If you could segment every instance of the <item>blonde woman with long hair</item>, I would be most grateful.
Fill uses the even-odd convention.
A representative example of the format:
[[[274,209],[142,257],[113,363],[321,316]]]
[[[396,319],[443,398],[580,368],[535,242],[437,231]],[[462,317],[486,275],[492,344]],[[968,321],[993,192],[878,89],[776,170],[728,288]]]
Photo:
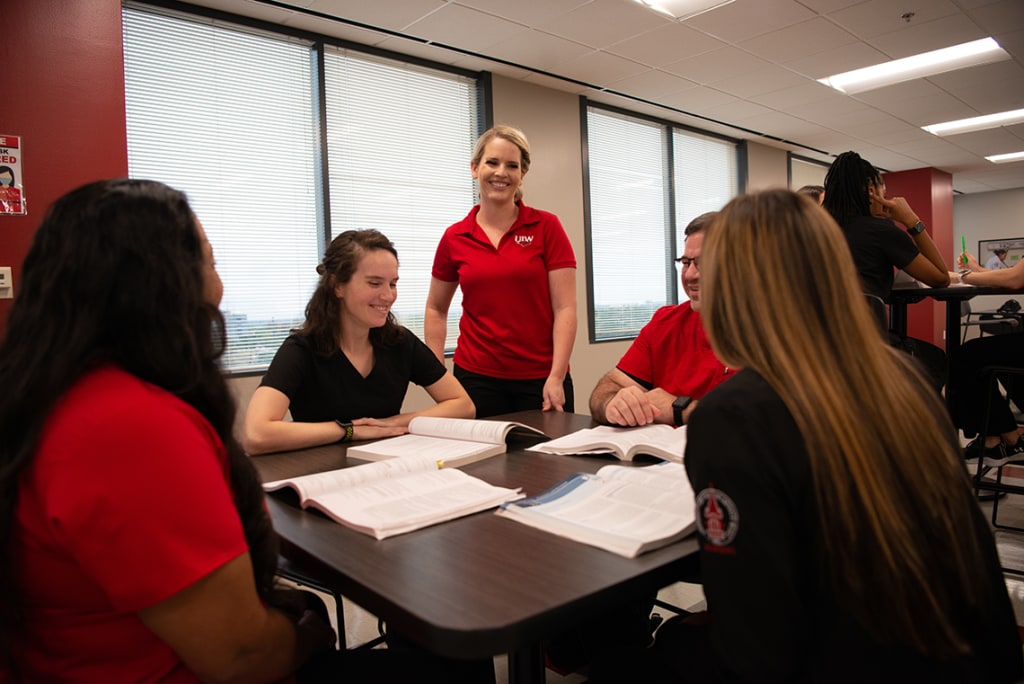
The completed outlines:
[[[1021,646],[991,533],[974,500],[953,427],[939,398],[912,359],[885,343],[865,302],[845,239],[834,221],[810,199],[785,190],[738,196],[724,208],[707,232],[702,265],[704,322],[717,357],[740,373],[707,395],[690,417],[685,464],[697,498],[697,523],[710,627],[688,631],[711,639],[700,655],[711,659],[709,680],[772,682],[1010,682],[1022,676]]]

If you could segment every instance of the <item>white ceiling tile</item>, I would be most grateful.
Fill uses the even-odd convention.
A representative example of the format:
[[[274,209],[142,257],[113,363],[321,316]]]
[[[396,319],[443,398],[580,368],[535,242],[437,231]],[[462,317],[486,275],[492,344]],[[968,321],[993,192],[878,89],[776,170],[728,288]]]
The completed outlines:
[[[660,67],[675,61],[723,47],[725,44],[719,40],[689,28],[681,23],[672,22],[609,46],[606,51],[655,67]]]
[[[1014,61],[1006,61],[939,75],[926,79],[969,106],[978,114],[987,114],[1024,107],[1024,66]],[[1003,87],[993,87],[993,84],[1003,84]]]
[[[759,103],[774,109],[791,113],[799,116],[803,106],[807,103],[825,99],[833,99],[840,102],[846,103],[846,96],[828,87],[814,81],[804,81],[798,85],[771,92],[755,95],[749,98]]]
[[[645,33],[670,22],[670,20],[636,3],[623,0],[593,0],[567,13],[537,24],[537,28],[546,32],[596,48],[602,48],[617,42],[621,42],[623,38]]]
[[[741,47],[763,58],[778,62],[786,62],[814,55],[856,42],[856,38],[843,29],[822,18],[815,18],[755,37],[739,44]]]
[[[379,27],[400,30],[417,20],[445,6],[445,0],[396,0],[392,2],[354,2],[350,0],[316,0],[309,4],[309,8],[328,15],[346,18]]]
[[[701,113],[712,118],[742,125],[749,128],[751,121],[760,117],[767,117],[776,112],[750,101],[739,99],[734,102],[704,109]],[[761,131],[760,127],[753,127],[753,130]]]
[[[813,18],[816,14],[795,0],[739,0],[730,4],[696,16],[686,21],[687,25],[732,43],[737,43],[761,34]]]
[[[577,94],[581,94],[590,90],[586,86],[562,79],[552,77],[544,74],[532,73],[522,79],[533,84],[549,88],[555,90]]]
[[[577,80],[604,87],[615,81],[642,73],[649,70],[647,66],[604,52],[594,51],[570,61],[557,65],[556,69],[559,74]]]
[[[972,13],[972,17],[984,30],[993,35],[1015,31],[1024,30],[1024,3],[1019,0],[1003,0],[982,6]]]
[[[866,0],[800,0],[802,4],[818,13],[825,14],[833,12],[864,2]]]
[[[451,4],[412,23],[406,27],[405,32],[412,35],[426,38],[444,45],[456,45],[471,52],[484,53],[492,46],[503,41],[515,40],[530,32],[527,27],[472,9]]]
[[[708,88],[696,88],[679,93],[666,96],[662,99],[666,105],[689,112],[703,114],[710,109],[731,103],[738,104],[742,102],[740,98]]]
[[[829,14],[829,18],[860,38],[869,38],[904,29],[910,26],[919,26],[940,18],[957,14],[957,7],[948,0],[902,0],[898,3],[891,0],[869,0]],[[907,12],[913,12],[914,16],[908,22],[901,17]]]
[[[745,98],[806,84],[806,79],[784,68],[774,65],[763,65],[749,70],[739,75],[716,82],[716,88]]]
[[[611,82],[608,87],[613,90],[630,93],[645,99],[654,99],[681,92],[697,87],[695,83],[666,72],[654,69],[650,69],[642,73]]]
[[[810,78],[815,79],[822,78],[889,60],[888,56],[875,48],[864,43],[850,43],[822,51],[810,56],[785,62],[787,67]]]
[[[570,11],[591,0],[517,0],[513,2],[506,0],[455,0],[456,4],[467,6],[526,25],[533,27]]]
[[[951,119],[969,117],[975,114],[969,106],[926,80],[916,80],[857,94],[855,99],[872,105],[878,109],[886,111],[914,125],[921,126],[939,122],[934,120],[938,113],[949,114]]]
[[[737,48],[731,47],[726,47],[665,65],[664,70],[702,84],[713,84],[723,80],[741,75],[753,69],[766,66],[767,62]]]
[[[958,147],[983,157],[995,154],[1017,151],[1021,141],[1006,128],[1000,127],[998,128],[972,132],[944,138]]]
[[[592,51],[587,46],[532,29],[521,37],[511,40],[507,40],[492,46],[489,51],[492,56],[515,63],[530,66],[542,70],[550,70],[554,65],[569,61]]]
[[[868,42],[893,58],[900,58],[976,40],[986,37],[985,32],[964,15],[952,15],[926,23],[912,24],[905,28],[872,37]]]

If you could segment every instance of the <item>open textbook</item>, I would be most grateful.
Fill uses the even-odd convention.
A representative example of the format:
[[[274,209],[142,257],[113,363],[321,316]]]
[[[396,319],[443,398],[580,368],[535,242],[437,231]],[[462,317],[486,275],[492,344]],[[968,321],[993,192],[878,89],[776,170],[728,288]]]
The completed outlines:
[[[664,424],[650,424],[645,426],[631,427],[622,427],[600,426],[581,430],[559,438],[529,447],[528,450],[554,454],[600,454],[609,453],[624,461],[632,461],[636,455],[648,455],[677,463],[682,462],[686,441],[686,426],[677,428]]]
[[[502,505],[496,514],[524,524],[631,558],[688,536],[694,530],[695,516],[694,495],[684,469],[678,464],[667,462],[645,467],[604,466],[595,474],[579,473],[569,477],[542,494]]]
[[[296,491],[302,508],[312,507],[321,511],[337,522],[358,531],[380,539],[404,533],[494,507],[522,497],[520,490],[496,487],[454,468],[445,468],[430,455],[415,455],[407,458],[389,460],[265,483],[264,488],[267,492],[289,487]]]
[[[500,421],[418,416],[410,421],[408,434],[369,443],[349,446],[346,453],[348,457],[373,461],[424,454],[449,466],[460,466],[498,454],[506,452],[506,441],[510,434],[516,433],[544,438],[543,433],[524,424],[511,421]]]

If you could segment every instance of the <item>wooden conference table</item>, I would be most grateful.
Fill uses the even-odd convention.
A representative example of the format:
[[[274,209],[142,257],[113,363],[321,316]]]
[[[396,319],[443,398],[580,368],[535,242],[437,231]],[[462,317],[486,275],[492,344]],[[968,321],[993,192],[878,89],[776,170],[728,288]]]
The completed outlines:
[[[694,536],[631,560],[496,516],[492,510],[380,541],[351,530],[314,511],[300,510],[290,488],[267,495],[267,504],[285,556],[294,564],[330,581],[333,588],[387,622],[388,626],[438,655],[475,659],[509,653],[509,682],[544,682],[545,674],[540,642],[597,614],[631,592],[662,588],[695,571],[698,547]],[[612,457],[554,456],[521,450],[533,442],[510,443],[508,453],[465,466],[465,471],[495,485],[521,487],[526,495],[538,494],[574,472],[593,472],[616,460]],[[264,482],[350,466],[341,444],[251,458]],[[593,425],[589,416],[529,411],[500,417],[534,426],[553,438]]]

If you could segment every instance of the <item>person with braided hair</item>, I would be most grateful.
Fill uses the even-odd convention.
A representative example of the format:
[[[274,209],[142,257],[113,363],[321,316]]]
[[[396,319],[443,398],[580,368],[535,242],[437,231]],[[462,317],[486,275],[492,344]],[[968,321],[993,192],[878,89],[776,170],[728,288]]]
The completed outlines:
[[[887,198],[885,184],[876,168],[853,151],[847,151],[835,159],[826,175],[823,206],[842,229],[861,283],[862,291],[868,300],[882,329],[887,331],[888,325],[884,304],[891,292],[894,280],[894,268],[903,270],[912,277],[931,287],[944,287],[950,284],[950,274],[936,246],[924,225],[904,197]],[[924,365],[938,390],[945,384],[946,365],[944,352],[934,345],[920,340],[890,334],[890,342],[915,357]]]

